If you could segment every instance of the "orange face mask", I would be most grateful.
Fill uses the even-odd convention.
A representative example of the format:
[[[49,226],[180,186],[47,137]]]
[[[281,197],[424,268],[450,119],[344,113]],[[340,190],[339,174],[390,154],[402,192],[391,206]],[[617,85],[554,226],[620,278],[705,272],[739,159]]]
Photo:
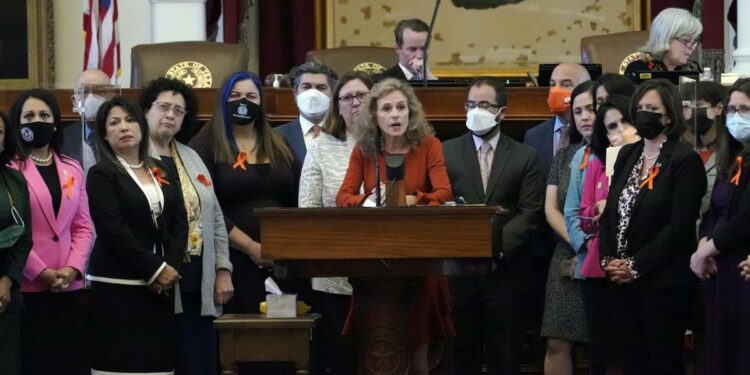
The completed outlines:
[[[571,91],[555,86],[550,89],[547,101],[548,106],[551,112],[557,114],[566,112],[570,110]]]

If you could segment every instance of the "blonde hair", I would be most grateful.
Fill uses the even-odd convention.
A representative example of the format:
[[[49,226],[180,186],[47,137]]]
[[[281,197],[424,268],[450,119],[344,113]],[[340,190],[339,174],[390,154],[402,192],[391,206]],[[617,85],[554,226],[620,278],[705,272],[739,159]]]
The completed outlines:
[[[400,91],[406,98],[409,111],[409,119],[405,136],[407,144],[412,148],[416,148],[428,137],[434,135],[434,129],[427,121],[422,106],[411,87],[404,81],[390,78],[377,83],[372,89],[369,95],[365,100],[359,120],[361,122],[357,128],[356,138],[359,146],[364,154],[373,157],[378,154],[381,136],[377,118],[378,101],[393,92]]]

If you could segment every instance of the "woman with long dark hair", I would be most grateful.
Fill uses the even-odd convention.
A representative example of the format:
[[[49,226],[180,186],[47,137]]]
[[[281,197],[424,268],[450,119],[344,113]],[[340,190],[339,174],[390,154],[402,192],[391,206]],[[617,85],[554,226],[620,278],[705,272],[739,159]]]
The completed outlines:
[[[82,168],[76,160],[61,154],[63,142],[63,126],[59,107],[51,92],[41,89],[32,89],[21,94],[11,108],[10,115],[17,133],[13,135],[18,141],[17,157],[11,165],[20,171],[28,182],[30,202],[33,245],[24,269],[24,277],[21,282],[21,290],[24,295],[25,308],[22,318],[22,367],[25,374],[60,372],[74,374],[86,373],[87,369],[82,355],[81,314],[79,307],[80,291],[84,286],[83,275],[90,254],[93,232]],[[47,335],[66,338],[65,344],[52,346],[40,345],[38,338]]]

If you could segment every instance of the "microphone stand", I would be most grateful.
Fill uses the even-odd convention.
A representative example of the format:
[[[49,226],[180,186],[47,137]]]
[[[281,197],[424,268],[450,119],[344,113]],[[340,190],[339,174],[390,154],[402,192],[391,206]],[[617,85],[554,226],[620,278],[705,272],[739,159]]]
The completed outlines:
[[[376,140],[376,144],[377,152],[375,156],[375,176],[376,184],[375,191],[376,207],[382,207],[381,200],[381,190],[380,183],[381,185],[380,170],[379,157],[382,152],[382,147],[380,136]]]
[[[429,28],[427,37],[424,49],[424,58],[422,70],[422,86],[425,87],[427,86],[427,74],[428,58],[429,54],[428,53],[431,40],[432,36],[432,32],[435,24],[436,18],[441,1],[442,0],[436,0],[431,21]]]

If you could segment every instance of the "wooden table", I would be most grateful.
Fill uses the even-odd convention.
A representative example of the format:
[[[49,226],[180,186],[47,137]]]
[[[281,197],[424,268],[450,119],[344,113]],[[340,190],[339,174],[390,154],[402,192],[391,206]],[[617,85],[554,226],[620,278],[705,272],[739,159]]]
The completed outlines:
[[[312,331],[320,315],[314,313],[295,318],[267,318],[265,314],[226,314],[214,321],[214,327],[218,332],[220,347],[220,354],[221,374],[237,374],[237,362],[270,361],[290,361],[295,363],[297,374],[310,374],[310,342],[312,338]]]

